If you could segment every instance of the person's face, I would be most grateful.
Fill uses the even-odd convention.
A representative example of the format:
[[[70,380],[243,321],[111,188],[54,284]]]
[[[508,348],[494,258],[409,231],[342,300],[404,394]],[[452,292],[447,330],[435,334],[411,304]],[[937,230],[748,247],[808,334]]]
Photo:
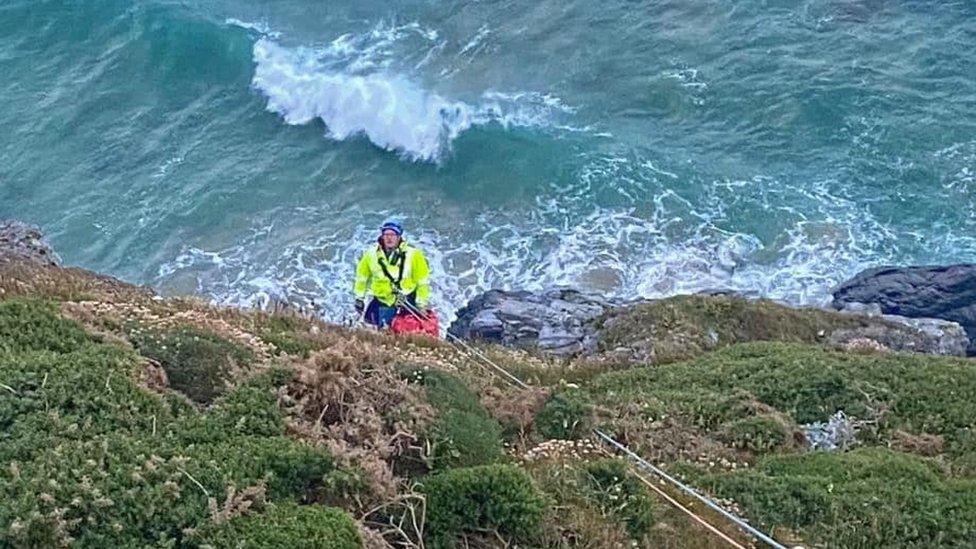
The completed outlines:
[[[395,232],[391,230],[383,230],[381,237],[383,247],[387,249],[395,248],[399,244],[400,240],[400,236]]]

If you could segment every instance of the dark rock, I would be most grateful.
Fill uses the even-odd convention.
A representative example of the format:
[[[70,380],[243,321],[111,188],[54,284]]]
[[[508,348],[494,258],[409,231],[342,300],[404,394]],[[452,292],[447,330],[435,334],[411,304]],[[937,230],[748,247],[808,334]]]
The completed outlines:
[[[0,220],[0,260],[17,259],[23,259],[43,265],[52,265],[56,266],[60,264],[60,259],[50,246],[44,241],[42,233],[37,227],[15,220]]]
[[[957,322],[966,330],[969,340],[969,354],[976,354],[976,264],[962,264],[949,266],[887,267],[866,270],[836,288],[833,293],[835,309],[848,309],[853,304],[878,304],[882,313],[912,318],[935,318]]]
[[[587,324],[617,303],[571,289],[557,289],[541,292],[491,290],[476,297],[457,313],[457,318],[449,328],[449,333],[459,338],[487,341],[515,347],[536,349],[558,355],[572,355],[584,351],[589,344]]]
[[[449,333],[463,339],[480,340],[562,356],[581,355],[607,361],[661,363],[690,358],[720,347],[742,342],[772,340],[826,344],[842,348],[859,348],[868,343],[876,348],[940,355],[964,356],[968,341],[965,331],[956,323],[934,319],[913,319],[881,314],[877,306],[856,305],[849,314],[810,308],[795,308],[768,300],[750,299],[725,291],[693,296],[676,296],[664,299],[628,302],[610,301],[574,290],[560,289],[540,292],[491,290],[472,299],[449,328]]]

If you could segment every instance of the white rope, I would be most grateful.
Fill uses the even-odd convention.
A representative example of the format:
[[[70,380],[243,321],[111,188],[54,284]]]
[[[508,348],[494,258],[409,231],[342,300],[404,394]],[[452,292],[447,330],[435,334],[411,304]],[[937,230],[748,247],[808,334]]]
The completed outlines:
[[[476,349],[466,342],[449,332],[446,332],[447,337],[465,349],[470,358],[472,354],[475,358],[479,358],[502,375],[509,381],[526,390],[530,389],[531,387],[515,376],[496,364],[480,351]],[[425,314],[417,309],[408,302],[404,302],[405,308],[417,319],[423,321],[428,320]]]
[[[712,509],[718,512],[758,539],[777,549],[787,549],[767,535],[756,529],[740,518],[724,509],[696,491],[645,460],[624,445],[598,429],[594,429],[594,433],[619,450],[623,452],[640,465],[660,477],[670,482],[681,490],[702,502]]]
[[[702,526],[723,540],[736,549],[746,549],[746,547],[733,539],[723,532],[699,516],[669,495],[639,472],[634,471],[634,475],[644,484],[655,492],[661,497],[678,509],[685,513]],[[610,455],[608,451],[606,455]]]

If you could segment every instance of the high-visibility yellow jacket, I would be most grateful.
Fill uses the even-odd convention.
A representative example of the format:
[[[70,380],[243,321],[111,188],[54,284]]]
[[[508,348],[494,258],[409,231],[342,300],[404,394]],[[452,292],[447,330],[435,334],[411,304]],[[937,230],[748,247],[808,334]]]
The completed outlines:
[[[385,305],[393,305],[396,299],[395,285],[398,281],[401,293],[408,294],[416,292],[416,302],[418,307],[427,308],[430,293],[429,280],[429,269],[427,261],[420,249],[409,245],[401,239],[400,244],[388,258],[379,244],[370,247],[362,255],[357,265],[354,287],[354,293],[357,299],[364,299],[367,292]]]

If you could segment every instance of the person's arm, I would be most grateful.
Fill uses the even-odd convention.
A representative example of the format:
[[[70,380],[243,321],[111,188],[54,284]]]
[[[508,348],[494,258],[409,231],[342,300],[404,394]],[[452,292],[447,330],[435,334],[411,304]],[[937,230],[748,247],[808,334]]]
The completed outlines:
[[[364,300],[366,295],[367,288],[370,276],[370,268],[368,254],[364,252],[357,265],[353,289],[355,298],[358,300]]]
[[[421,250],[416,249],[412,259],[411,271],[416,283],[416,302],[418,307],[422,310],[428,308],[430,294],[429,273],[429,267],[426,259]]]

